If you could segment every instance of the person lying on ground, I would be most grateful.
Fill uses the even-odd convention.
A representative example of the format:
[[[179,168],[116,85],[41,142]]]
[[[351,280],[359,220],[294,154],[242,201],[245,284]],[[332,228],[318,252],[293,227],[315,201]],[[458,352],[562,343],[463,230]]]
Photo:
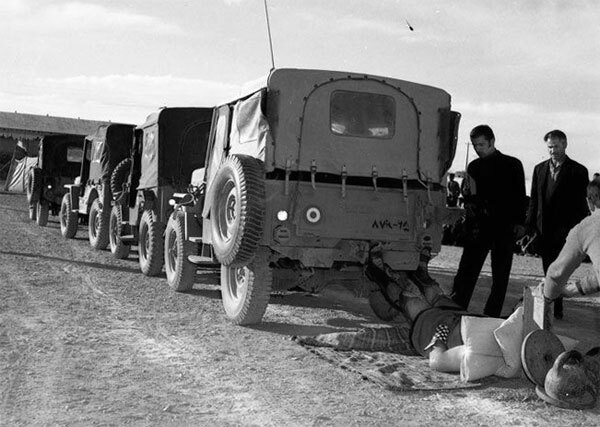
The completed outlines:
[[[462,380],[469,381],[492,375],[510,378],[521,374],[521,362],[520,353],[523,336],[523,309],[519,306],[508,319],[495,318],[473,315],[463,309],[446,296],[436,281],[429,276],[427,269],[429,254],[424,251],[418,269],[414,272],[397,272],[383,262],[381,247],[375,246],[371,251],[370,259],[365,272],[368,278],[387,291],[391,303],[398,312],[398,325],[391,328],[365,328],[358,331],[325,334],[314,337],[295,337],[299,342],[306,345],[335,347],[340,350],[388,351],[406,354],[418,354],[429,359],[431,369],[442,372],[459,372]]]
[[[482,316],[472,315],[457,304],[445,294],[437,282],[428,274],[427,265],[430,257],[427,251],[423,253],[419,267],[416,272],[406,273],[394,271],[384,263],[378,248],[371,249],[371,258],[365,272],[370,279],[386,289],[396,288],[394,305],[411,326],[409,338],[413,348],[420,355],[428,358],[430,367],[436,371],[447,372],[460,372],[462,379],[466,381],[473,380],[494,374],[505,377],[511,377],[520,373],[520,347],[522,340],[522,308],[518,308],[508,319],[493,318]]]

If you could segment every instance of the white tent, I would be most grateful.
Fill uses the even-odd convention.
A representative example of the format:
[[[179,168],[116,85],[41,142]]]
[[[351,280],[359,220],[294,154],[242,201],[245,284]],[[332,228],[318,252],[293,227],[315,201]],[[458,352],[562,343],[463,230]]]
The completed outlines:
[[[4,190],[12,192],[26,192],[26,179],[30,169],[36,165],[38,158],[36,157],[27,157],[27,156],[17,161],[13,156],[6,181]]]

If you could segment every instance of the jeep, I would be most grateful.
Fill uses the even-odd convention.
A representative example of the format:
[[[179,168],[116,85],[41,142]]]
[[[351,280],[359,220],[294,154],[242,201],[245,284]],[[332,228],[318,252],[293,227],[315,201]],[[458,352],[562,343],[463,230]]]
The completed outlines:
[[[157,112],[149,115],[145,123],[135,128],[130,158],[124,160],[114,169],[111,179],[111,187],[113,191],[114,205],[111,210],[109,226],[109,241],[112,254],[119,259],[127,258],[132,245],[138,245],[140,270],[146,275],[153,276],[160,274],[163,264],[163,236],[167,220],[173,208],[168,204],[174,192],[186,191],[193,170],[201,166],[206,155],[212,114],[212,108],[163,108]]]
[[[76,234],[79,222],[84,222],[88,224],[88,236],[90,244],[93,248],[101,250],[107,247],[109,239],[109,222],[112,198],[112,192],[110,186],[110,179],[115,168],[122,160],[129,158],[133,137],[134,125],[120,124],[101,125],[95,133],[86,137],[83,150],[84,154],[81,163],[80,174],[75,183],[66,185],[68,192],[63,196],[60,213],[60,227],[62,236],[68,239],[73,238]]]
[[[379,317],[388,320],[397,314],[385,289],[365,279],[364,272],[372,246],[382,249],[384,262],[397,271],[416,271],[423,254],[439,253],[445,214],[445,175],[454,158],[460,114],[451,110],[450,95],[441,89],[397,79],[345,72],[293,69],[274,69],[263,83],[243,96],[215,108],[205,165],[194,173],[188,193],[175,194],[172,203],[175,207],[165,233],[165,268],[169,285],[178,292],[192,288],[196,265],[218,261],[221,265],[221,294],[225,313],[234,323],[244,325],[260,322],[268,304],[271,288],[289,289],[299,286],[304,289],[317,290],[334,281],[354,279],[369,292],[370,305]]]
[[[72,183],[79,174],[79,170],[83,155],[83,147],[84,137],[64,134],[45,136],[40,140],[37,165],[30,170],[27,179],[27,197],[29,204],[29,218],[36,221],[39,226],[46,226],[50,212],[54,216],[59,214],[62,198],[66,191],[64,185]]]

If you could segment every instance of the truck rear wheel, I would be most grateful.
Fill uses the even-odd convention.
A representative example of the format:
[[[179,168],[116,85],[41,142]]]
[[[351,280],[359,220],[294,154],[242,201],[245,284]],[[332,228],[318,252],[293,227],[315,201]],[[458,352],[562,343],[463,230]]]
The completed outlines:
[[[181,292],[190,290],[193,286],[196,270],[196,265],[187,260],[189,255],[197,255],[197,245],[185,239],[185,229],[184,216],[183,212],[176,211],[172,213],[166,226],[164,248],[165,268],[168,284],[174,291]]]
[[[101,207],[99,198],[95,198],[90,208],[88,222],[88,233],[90,245],[95,249],[101,250],[106,249],[109,242],[109,213],[107,212]]]
[[[48,221],[49,211],[49,206],[48,202],[41,200],[40,199],[37,203],[36,210],[36,223],[40,226],[46,226]]]
[[[78,214],[72,211],[71,195],[67,192],[63,197],[61,204],[60,212],[59,217],[61,234],[64,238],[68,239],[72,239],[76,235],[78,226]]]
[[[255,255],[259,242],[262,237],[265,207],[264,165],[261,161],[248,156],[233,155],[226,159],[215,177],[213,197],[211,208],[211,227],[212,243],[215,255],[221,264],[233,267],[246,265]]]
[[[119,259],[126,259],[130,252],[131,246],[121,240],[122,216],[121,206],[117,205],[112,207],[109,223],[109,243],[111,252],[114,258]]]
[[[164,225],[157,221],[155,213],[151,210],[144,210],[139,225],[139,240],[138,247],[140,268],[143,273],[148,276],[156,276],[162,271],[164,250],[164,239],[163,235],[164,229]]]
[[[27,185],[26,189],[27,193],[27,199],[30,204],[36,204],[40,199],[42,187],[42,182],[41,169],[37,167],[30,168],[27,178]]]
[[[272,273],[266,252],[259,251],[252,262],[246,266],[241,267],[221,266],[221,286],[222,302],[227,316],[234,324],[243,325],[255,324],[260,322],[268,306],[272,283]]]

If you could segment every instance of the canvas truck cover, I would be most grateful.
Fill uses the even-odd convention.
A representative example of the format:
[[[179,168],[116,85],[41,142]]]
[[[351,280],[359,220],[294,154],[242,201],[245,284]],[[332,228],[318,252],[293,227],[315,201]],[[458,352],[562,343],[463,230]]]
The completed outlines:
[[[54,176],[61,176],[73,178],[79,175],[81,163],[83,155],[84,136],[62,135],[50,135],[44,136],[40,142],[40,147],[38,157],[38,165],[46,174]]]
[[[119,162],[128,157],[132,144],[134,125],[120,124],[101,125],[96,132],[86,138],[86,148],[90,145],[91,154],[90,158],[89,179],[94,182],[104,181],[105,182],[109,181],[113,170]]]
[[[248,97],[238,101],[233,107],[230,136],[231,146],[230,154],[244,154],[265,161],[265,149],[267,145],[272,145],[272,139],[269,125],[267,119],[262,111],[267,91],[261,90]]]
[[[152,188],[169,185],[181,190],[185,189],[191,178],[192,171],[204,165],[213,109],[209,108],[164,108],[148,117],[145,123],[137,128],[143,131],[141,165],[141,174],[138,189]]]
[[[441,89],[401,80],[351,73],[315,70],[277,69],[270,74],[268,81],[267,115],[274,144],[267,147],[266,162],[267,170],[282,169],[291,164],[292,170],[309,171],[314,168],[319,173],[341,174],[343,170],[349,176],[400,178],[417,179],[440,183],[452,160],[456,144],[455,125],[450,106],[450,95]]]

